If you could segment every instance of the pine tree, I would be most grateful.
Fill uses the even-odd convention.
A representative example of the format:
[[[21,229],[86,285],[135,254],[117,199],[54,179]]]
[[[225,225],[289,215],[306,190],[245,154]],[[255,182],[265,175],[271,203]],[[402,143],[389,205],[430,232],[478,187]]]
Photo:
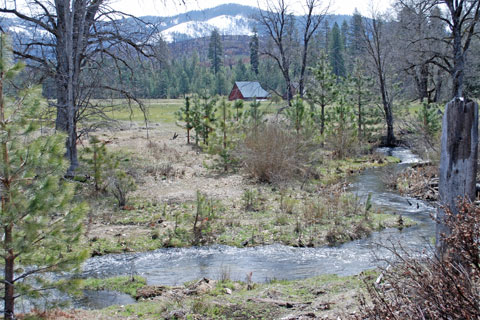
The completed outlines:
[[[88,157],[82,157],[82,160],[88,165],[89,173],[94,179],[94,186],[96,192],[105,192],[107,188],[107,178],[110,173],[118,166],[118,161],[116,161],[111,155],[107,154],[106,145],[104,141],[99,140],[96,136],[92,135],[89,140],[89,145],[84,151]]]
[[[373,81],[366,74],[365,66],[358,57],[355,61],[351,75],[347,79],[346,84],[347,98],[350,104],[356,106],[358,137],[362,139],[368,138],[367,134],[369,130],[368,126],[371,126],[378,123],[378,115],[367,111],[367,105],[372,99],[373,94],[371,89],[373,86]]]
[[[328,124],[326,129],[327,135],[327,140],[334,152],[334,156],[338,159],[343,159],[351,153],[357,141],[357,131],[355,118],[355,114],[353,108],[346,98],[344,89],[338,97],[337,102],[327,112]]]
[[[346,71],[344,57],[344,49],[342,37],[339,26],[335,23],[331,31],[331,37],[329,47],[329,52],[330,62],[332,69],[333,73],[338,77],[346,77]]]
[[[216,75],[220,70],[222,66],[223,62],[222,58],[223,54],[223,50],[222,46],[221,37],[217,29],[214,29],[211,34],[209,46],[208,58],[210,59],[211,63],[211,69],[214,73]]]
[[[192,123],[194,126],[196,134],[196,143],[198,140],[198,134],[203,140],[203,144],[208,146],[209,134],[215,130],[215,125],[217,120],[216,115],[217,110],[216,105],[217,101],[216,98],[206,95],[199,99],[194,99],[194,112],[195,112]]]
[[[259,71],[259,56],[258,52],[259,48],[259,43],[257,31],[254,27],[253,31],[253,35],[249,44],[250,48],[250,61],[251,67],[255,74],[258,75]]]
[[[321,43],[321,47],[325,50],[329,50],[328,49],[330,45],[330,34],[331,32],[330,23],[328,19],[325,19],[321,31],[322,35],[321,39],[322,39]]]
[[[238,99],[234,102],[233,106],[236,111],[236,121],[238,121],[240,117],[240,109],[243,109],[244,104],[243,100],[239,99]]]
[[[187,144],[190,144],[190,130],[194,128],[193,124],[193,120],[192,111],[190,105],[190,98],[186,96],[185,100],[185,104],[180,110],[176,112],[176,116],[177,116],[179,121],[184,121],[185,125],[176,124],[185,129],[186,129],[187,133]]]
[[[234,73],[234,77],[235,81],[248,81],[249,79],[249,73],[246,66],[243,62],[241,58],[240,58],[235,66]],[[257,67],[257,74],[258,72],[258,65]]]
[[[228,94],[229,87],[228,89],[227,85],[228,83],[226,77],[223,67],[215,76],[215,94],[221,95],[225,95]]]
[[[353,58],[361,57],[365,52],[365,46],[363,40],[363,28],[364,30],[363,24],[362,17],[356,8],[351,20],[350,31],[349,40],[350,38],[349,45],[349,55]]]
[[[232,120],[230,107],[232,106],[223,98],[219,105],[219,110],[220,116],[219,116],[217,129],[209,136],[208,151],[213,154],[218,154],[221,158],[224,171],[227,172],[230,166],[234,161],[233,157],[232,152],[234,148],[233,138],[235,134],[234,131],[236,127],[234,122]]]
[[[349,50],[348,49],[350,39],[349,38],[349,26],[346,20],[345,19],[342,23],[341,30],[341,37],[344,50],[345,51]]]
[[[254,99],[250,104],[250,108],[247,112],[248,116],[246,121],[249,121],[253,127],[254,133],[256,134],[261,123],[262,123],[264,114],[262,110],[260,110],[261,103],[254,98]]]
[[[307,97],[316,104],[320,105],[321,109],[320,118],[320,132],[323,136],[325,128],[325,110],[326,106],[334,102],[337,96],[338,92],[336,85],[337,81],[335,76],[332,72],[325,53],[322,53],[315,68],[311,69],[314,79],[311,89],[307,91]],[[313,118],[317,118],[316,113],[312,113]],[[315,122],[318,122],[317,119],[314,119]]]
[[[303,101],[299,95],[297,95],[294,99],[291,106],[290,107],[286,109],[286,115],[295,129],[296,133],[299,134],[301,129],[303,125],[305,114],[305,107]]]
[[[0,218],[0,255],[4,271],[1,281],[4,287],[4,311],[5,319],[15,319],[15,300],[19,297],[39,297],[39,293],[55,285],[41,276],[43,272],[75,270],[87,256],[87,251],[79,249],[78,244],[81,236],[82,218],[86,208],[82,205],[73,205],[73,186],[62,179],[68,165],[65,160],[65,137],[61,135],[40,136],[37,131],[38,124],[35,120],[45,103],[42,99],[39,89],[29,89],[16,92],[15,97],[3,97],[5,88],[23,68],[20,63],[12,66],[9,56],[11,49],[6,40],[5,35],[1,35],[0,44],[0,194],[1,201]]]

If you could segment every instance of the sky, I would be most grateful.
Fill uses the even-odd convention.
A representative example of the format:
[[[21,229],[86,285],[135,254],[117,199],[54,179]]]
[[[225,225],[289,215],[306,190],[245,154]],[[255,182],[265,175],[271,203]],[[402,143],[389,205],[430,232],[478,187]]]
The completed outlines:
[[[227,3],[237,3],[257,7],[258,3],[262,8],[264,0],[183,0],[184,5],[181,0],[111,0],[110,5],[115,9],[136,16],[144,16],[148,15],[157,16],[171,16],[193,10],[201,10]],[[372,3],[376,11],[384,11],[390,6],[390,0],[331,0],[329,13],[340,14],[352,14],[356,7],[362,14],[368,17]],[[298,9],[302,7],[302,0],[286,0],[290,8],[298,14],[303,13]],[[327,3],[329,0],[323,0],[322,3]]]

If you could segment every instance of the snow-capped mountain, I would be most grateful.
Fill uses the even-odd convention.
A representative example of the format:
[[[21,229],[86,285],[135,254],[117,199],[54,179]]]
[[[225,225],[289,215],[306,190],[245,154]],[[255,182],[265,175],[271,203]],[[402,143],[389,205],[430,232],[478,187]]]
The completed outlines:
[[[258,9],[253,7],[236,4],[225,4],[219,6],[201,11],[192,11],[171,17],[143,17],[155,23],[159,28],[161,37],[168,42],[174,42],[210,36],[212,30],[216,28],[221,35],[251,35],[255,21],[252,17],[258,13]]]
[[[205,37],[210,35],[212,30],[216,28],[221,35],[251,35],[253,22],[251,19],[239,14],[234,16],[226,15],[221,15],[205,21],[191,21],[180,23],[172,27],[166,29],[161,32],[161,35],[164,40],[168,42],[172,42],[189,39]]]

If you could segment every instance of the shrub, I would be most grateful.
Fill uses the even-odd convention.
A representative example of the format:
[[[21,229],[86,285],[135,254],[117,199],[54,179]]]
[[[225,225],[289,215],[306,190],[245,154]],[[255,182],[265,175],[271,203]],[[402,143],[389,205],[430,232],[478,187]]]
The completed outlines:
[[[435,255],[418,258],[403,250],[391,249],[398,261],[393,268],[384,272],[384,283],[379,287],[368,285],[368,294],[372,303],[368,305],[363,297],[361,312],[356,318],[361,319],[480,319],[480,286],[480,253],[479,249],[480,233],[478,226],[480,222],[480,208],[464,200],[460,205],[460,213],[455,215],[447,210],[446,215],[446,224],[451,231],[450,235],[445,236],[444,240],[448,250],[442,257]]]
[[[93,178],[94,186],[96,192],[104,192],[107,187],[107,183],[106,178],[108,174],[118,166],[118,162],[107,152],[106,145],[106,141],[101,141],[98,137],[91,135],[89,142],[89,146],[84,149],[85,157],[82,157],[82,159],[87,165],[87,169],[89,173]]]
[[[303,173],[310,157],[306,143],[293,134],[291,134],[277,125],[267,123],[259,127],[258,131],[252,130],[246,137],[243,144],[240,147],[239,157],[248,173],[254,178],[261,182],[276,183],[288,180]]]
[[[120,208],[124,208],[126,206],[128,198],[128,194],[132,191],[136,190],[136,185],[134,179],[123,171],[117,170],[113,176],[109,179],[109,183],[108,188],[109,190],[117,200],[118,204]]]
[[[327,133],[326,140],[336,159],[342,159],[356,153],[356,147],[358,147],[357,130],[354,111],[351,105],[348,104],[342,96],[338,103],[331,107],[329,109],[327,113],[327,122],[326,131]]]

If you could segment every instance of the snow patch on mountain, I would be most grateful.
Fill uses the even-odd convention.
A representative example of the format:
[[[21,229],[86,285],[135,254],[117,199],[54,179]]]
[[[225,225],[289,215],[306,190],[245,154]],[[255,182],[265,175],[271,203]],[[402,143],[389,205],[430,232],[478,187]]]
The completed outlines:
[[[252,29],[251,31],[252,20],[241,15],[232,16],[228,15],[221,15],[205,21],[190,21],[178,24],[161,32],[161,35],[165,41],[170,42],[175,42],[173,41],[210,36],[212,30],[216,28],[221,35],[252,35]]]

